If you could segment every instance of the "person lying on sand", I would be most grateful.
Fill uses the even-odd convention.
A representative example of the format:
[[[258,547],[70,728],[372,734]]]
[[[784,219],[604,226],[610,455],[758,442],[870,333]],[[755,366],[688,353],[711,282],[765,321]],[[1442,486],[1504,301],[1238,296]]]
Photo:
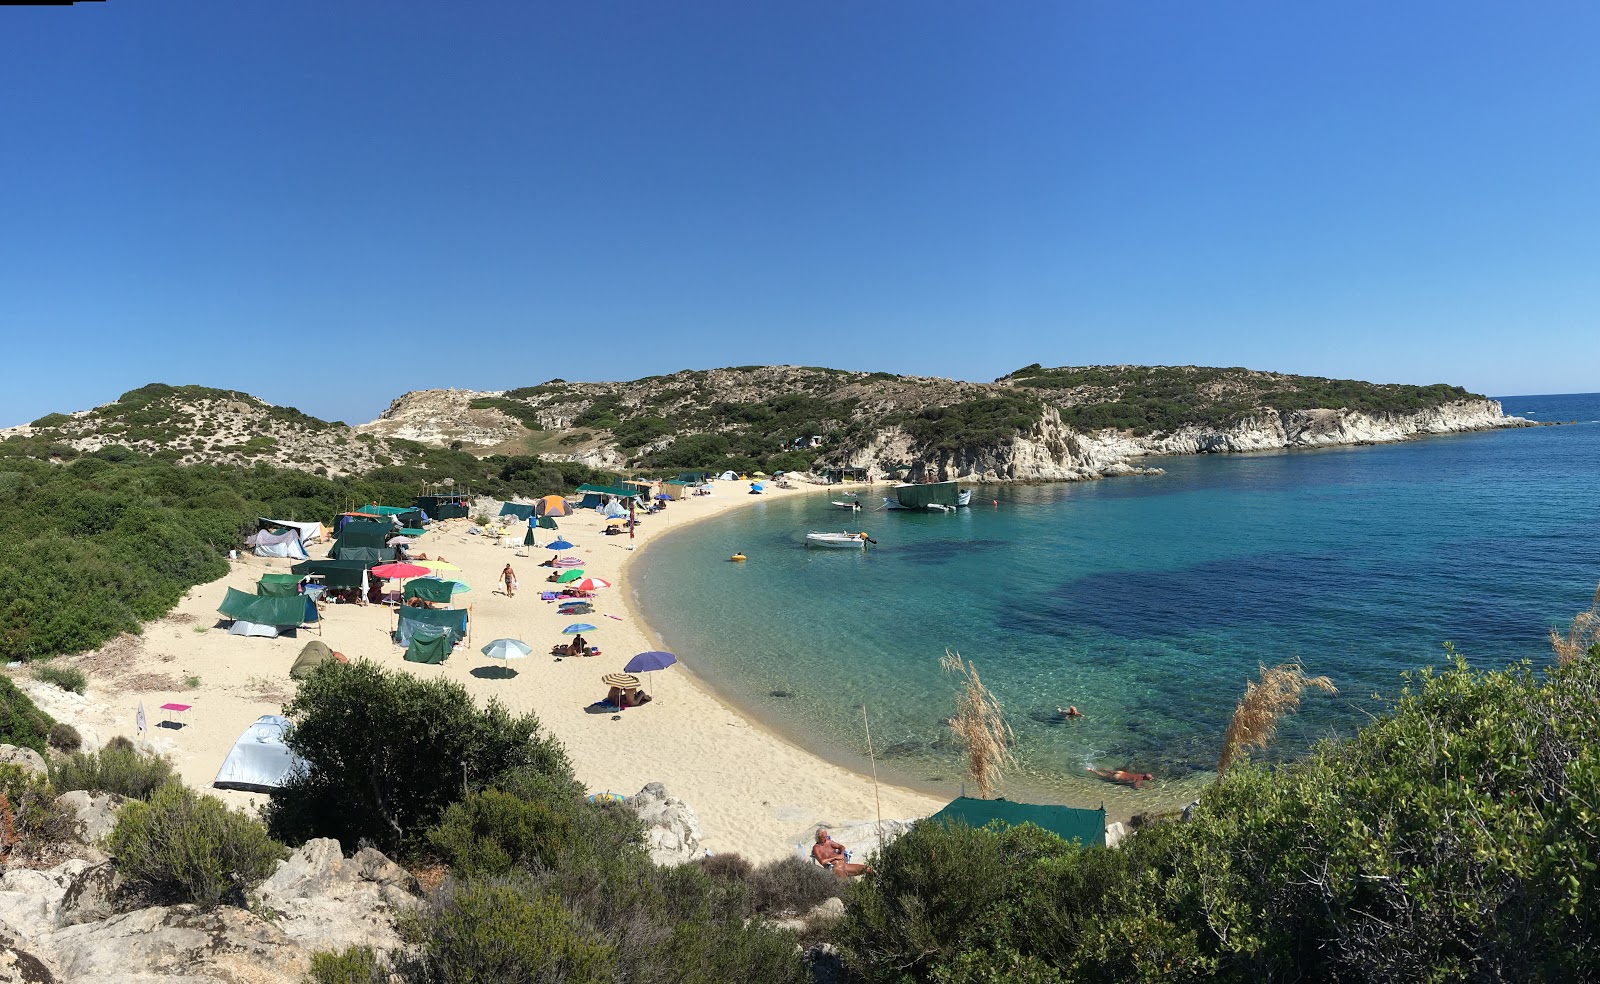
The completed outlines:
[[[1136,789],[1140,788],[1141,781],[1153,781],[1153,775],[1148,773],[1134,773],[1121,770],[1099,769],[1085,766],[1086,770],[1100,777],[1109,781],[1130,783]]]
[[[613,686],[609,688],[605,702],[622,709],[640,706],[651,701],[653,698],[635,688],[629,688],[625,689]]]
[[[825,828],[816,830],[815,841],[810,853],[816,862],[842,880],[874,871],[869,865],[849,862],[844,847],[832,839],[829,831]]]

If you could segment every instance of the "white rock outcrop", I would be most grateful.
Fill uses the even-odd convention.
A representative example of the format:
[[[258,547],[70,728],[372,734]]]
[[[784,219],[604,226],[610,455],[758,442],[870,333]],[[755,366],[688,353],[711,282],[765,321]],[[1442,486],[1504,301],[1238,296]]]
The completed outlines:
[[[639,793],[626,799],[626,804],[639,815],[645,826],[646,842],[652,862],[661,865],[676,865],[696,860],[705,854],[701,844],[702,834],[697,815],[691,806],[669,795],[662,783],[648,783]]]

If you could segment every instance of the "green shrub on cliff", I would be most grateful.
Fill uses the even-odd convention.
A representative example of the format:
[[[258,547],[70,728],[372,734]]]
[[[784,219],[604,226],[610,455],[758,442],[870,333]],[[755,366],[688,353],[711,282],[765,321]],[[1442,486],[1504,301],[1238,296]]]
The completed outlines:
[[[35,705],[29,697],[22,693],[8,677],[0,676],[0,743],[29,748],[41,754],[45,753],[50,732],[55,722]]]
[[[230,809],[214,797],[200,795],[175,781],[159,788],[147,802],[132,799],[119,810],[116,825],[108,837],[107,848],[117,858],[119,871],[127,880],[157,894],[210,906],[231,898],[242,904],[246,892],[268,877],[288,851],[270,838],[261,822]]]

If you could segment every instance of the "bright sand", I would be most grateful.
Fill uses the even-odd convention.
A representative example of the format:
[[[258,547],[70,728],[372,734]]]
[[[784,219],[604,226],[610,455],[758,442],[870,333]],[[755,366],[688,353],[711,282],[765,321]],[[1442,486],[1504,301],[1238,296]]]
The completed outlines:
[[[551,551],[521,546],[526,523],[510,524],[506,541],[468,534],[468,519],[436,523],[413,551],[449,559],[472,589],[454,602],[471,608],[471,636],[440,666],[408,663],[389,635],[396,616],[384,606],[325,604],[321,625],[282,639],[234,637],[218,626],[217,607],[229,586],[252,593],[262,572],[288,569],[292,562],[242,556],[223,579],[193,588],[168,618],[146,625],[142,644],[65,660],[90,673],[89,705],[75,716],[101,739],[134,732],[136,707],[143,702],[153,741],[167,752],[188,784],[237,804],[260,802],[263,796],[209,787],[238,734],[259,716],[278,712],[296,687],[287,672],[307,640],[319,639],[352,659],[362,658],[425,678],[442,677],[459,683],[482,704],[495,697],[515,713],[530,711],[566,746],[579,780],[593,792],[634,793],[653,780],[690,805],[699,815],[706,849],[767,861],[791,851],[813,824],[868,820],[880,815],[872,780],[808,753],[727,706],[691,674],[695,654],[681,652],[679,665],[643,677],[654,702],[616,714],[591,714],[585,708],[607,693],[600,675],[620,670],[635,653],[662,647],[632,608],[628,579],[633,563],[656,537],[758,500],[741,482],[719,482],[714,495],[673,502],[664,513],[642,518],[636,538],[600,535],[605,521],[591,509],[557,520],[586,573],[613,582],[594,599],[595,612],[575,619],[559,616],[556,603],[539,600]],[[943,802],[912,790],[879,783],[883,818],[921,817],[942,808]],[[557,661],[547,654],[573,620],[598,626],[584,635],[603,655]],[[508,662],[484,657],[480,647],[501,636],[519,639],[533,647],[530,657]],[[514,598],[503,595],[498,576],[509,562],[521,581]],[[168,728],[160,705],[170,702],[193,705]],[[817,493],[814,485],[786,491],[768,484],[766,497]],[[541,544],[558,534],[540,529]],[[314,557],[327,553],[323,543],[312,547]]]

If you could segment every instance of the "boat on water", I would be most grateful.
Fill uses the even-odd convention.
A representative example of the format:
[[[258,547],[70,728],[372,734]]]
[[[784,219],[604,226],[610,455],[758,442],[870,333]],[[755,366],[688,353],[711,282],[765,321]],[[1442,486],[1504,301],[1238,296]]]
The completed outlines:
[[[872,542],[865,532],[854,533],[846,532],[809,532],[806,536],[806,542],[808,546],[812,546],[851,549],[865,549],[868,543]]]
[[[970,504],[972,491],[958,489],[956,480],[919,484],[899,483],[892,488],[894,494],[884,499],[885,507],[891,509],[920,509],[942,511],[950,511]]]

